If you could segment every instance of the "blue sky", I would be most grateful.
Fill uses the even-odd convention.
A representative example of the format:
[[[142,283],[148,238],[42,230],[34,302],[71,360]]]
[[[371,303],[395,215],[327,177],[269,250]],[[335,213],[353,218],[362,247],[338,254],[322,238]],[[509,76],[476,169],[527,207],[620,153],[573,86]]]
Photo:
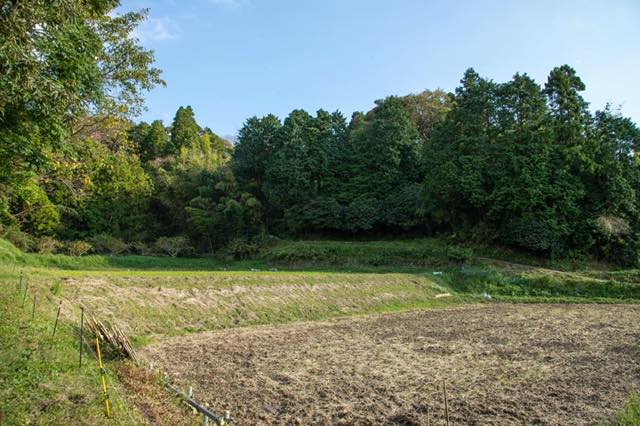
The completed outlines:
[[[120,11],[150,8],[150,19],[136,31],[143,45],[154,50],[168,87],[155,89],[147,97],[148,111],[140,118],[146,120],[163,119],[168,125],[179,105],[192,105],[200,124],[211,128],[220,135],[234,135],[248,116],[273,113],[283,118],[294,108],[304,108],[311,113],[321,108],[333,111],[339,108],[348,118],[353,111],[371,109],[374,100],[390,95],[401,95],[439,87],[452,92],[466,68],[473,67],[482,75],[500,82],[507,80],[516,72],[525,72],[542,84],[552,67],[566,63],[574,67],[588,87],[584,95],[594,109],[602,108],[607,101],[620,107],[623,114],[640,124],[640,0],[581,1],[561,0],[547,1],[321,0],[123,0]]]

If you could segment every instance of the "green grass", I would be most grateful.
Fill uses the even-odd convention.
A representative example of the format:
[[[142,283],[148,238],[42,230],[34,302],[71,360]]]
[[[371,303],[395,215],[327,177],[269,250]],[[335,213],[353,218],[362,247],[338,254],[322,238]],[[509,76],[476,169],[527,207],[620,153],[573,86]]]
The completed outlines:
[[[23,307],[22,294],[17,294],[18,275],[5,273],[0,280],[0,308],[2,312],[0,319],[0,409],[3,425],[39,424],[44,425],[61,424],[109,424],[124,425],[141,422],[141,417],[129,402],[118,399],[124,390],[109,385],[114,415],[112,419],[106,419],[103,414],[103,405],[96,362],[85,346],[84,365],[79,368],[78,339],[77,331],[66,320],[60,320],[54,337],[52,334],[57,306],[52,297],[36,285],[30,287]],[[33,294],[37,295],[35,315],[32,320]]]
[[[640,425],[640,397],[638,394],[632,393],[622,410],[609,422],[607,424],[610,426],[636,426]]]
[[[215,270],[233,268],[247,269],[254,268],[264,268],[265,264],[261,261],[241,261],[229,262],[211,257],[189,258],[178,258],[134,255],[116,256],[92,255],[79,257],[56,254],[45,254],[23,253],[6,240],[0,239],[0,263],[15,268],[46,268],[68,270],[120,270],[124,269],[149,270]]]
[[[536,272],[513,273],[482,267],[464,267],[444,275],[443,284],[460,293],[479,295],[487,294],[493,297],[499,296],[508,297],[510,301],[522,298],[531,300],[552,301],[556,298],[558,301],[577,300],[603,302],[612,302],[629,301],[640,302],[640,284],[619,281],[611,279],[607,280],[572,274]]]

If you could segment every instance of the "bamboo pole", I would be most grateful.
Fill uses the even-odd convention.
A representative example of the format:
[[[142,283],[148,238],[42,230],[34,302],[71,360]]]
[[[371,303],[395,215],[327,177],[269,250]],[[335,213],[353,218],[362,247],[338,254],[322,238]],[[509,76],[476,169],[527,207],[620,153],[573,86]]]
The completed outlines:
[[[61,301],[60,304],[58,306],[56,316],[52,333],[52,337],[54,337],[57,329],[57,325],[59,320],[59,316],[61,311]]]
[[[102,364],[100,347],[99,342],[99,338],[96,337],[96,349],[98,361],[98,365],[100,373],[101,379],[102,391],[104,400],[105,410],[105,414],[108,419],[111,416],[109,398],[107,391],[106,383],[105,378],[105,371]]]
[[[83,342],[83,336],[84,316],[84,309],[85,308],[81,307],[80,329],[79,344],[79,367],[82,367],[82,362]]]
[[[446,382],[443,378],[443,392],[445,408],[446,424],[448,426],[449,426],[449,415],[448,402],[446,386]]]
[[[37,294],[34,293],[33,302],[32,312],[31,321],[33,321],[34,320],[36,307]]]

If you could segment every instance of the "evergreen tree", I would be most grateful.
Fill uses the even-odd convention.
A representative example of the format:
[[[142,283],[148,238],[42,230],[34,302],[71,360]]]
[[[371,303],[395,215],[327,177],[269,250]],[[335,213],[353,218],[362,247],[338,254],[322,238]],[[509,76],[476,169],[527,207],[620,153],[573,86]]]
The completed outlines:
[[[189,106],[185,107],[179,107],[174,117],[171,128],[170,143],[167,148],[167,153],[171,153],[178,152],[182,149],[192,147],[198,144],[201,130],[195,119],[193,109]]]

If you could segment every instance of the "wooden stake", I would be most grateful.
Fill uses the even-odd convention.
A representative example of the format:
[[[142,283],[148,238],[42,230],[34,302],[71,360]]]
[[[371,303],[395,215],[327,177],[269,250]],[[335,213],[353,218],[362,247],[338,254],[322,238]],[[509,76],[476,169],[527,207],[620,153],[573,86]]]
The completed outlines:
[[[32,313],[31,320],[32,321],[34,320],[36,305],[37,294],[34,294],[33,301]]]
[[[103,394],[105,409],[105,414],[108,419],[111,415],[110,410],[109,396],[107,392],[105,377],[105,371],[102,364],[100,347],[99,342],[99,338],[96,338],[96,349],[98,361],[98,366],[100,371],[101,379],[102,390]]]
[[[19,286],[15,296],[15,299],[13,300],[17,300],[17,299],[22,290],[23,280],[23,273],[21,270],[19,280]]]
[[[54,326],[52,334],[52,337],[54,337],[57,329],[57,326],[61,309],[61,301],[57,309],[56,320],[55,318]]]
[[[27,281],[26,280],[25,287],[23,295],[23,300],[22,307],[26,306],[25,305],[27,292],[28,290],[29,282]]]
[[[449,426],[449,419],[448,400],[447,396],[446,383],[444,379],[443,380],[443,391],[445,408],[446,424],[448,426]]]
[[[427,415],[426,422],[426,426],[430,426],[430,416],[429,409],[427,406],[426,417]]]
[[[82,367],[82,362],[83,342],[83,335],[84,315],[84,309],[82,306],[81,309],[80,330],[79,343],[79,367]]]

